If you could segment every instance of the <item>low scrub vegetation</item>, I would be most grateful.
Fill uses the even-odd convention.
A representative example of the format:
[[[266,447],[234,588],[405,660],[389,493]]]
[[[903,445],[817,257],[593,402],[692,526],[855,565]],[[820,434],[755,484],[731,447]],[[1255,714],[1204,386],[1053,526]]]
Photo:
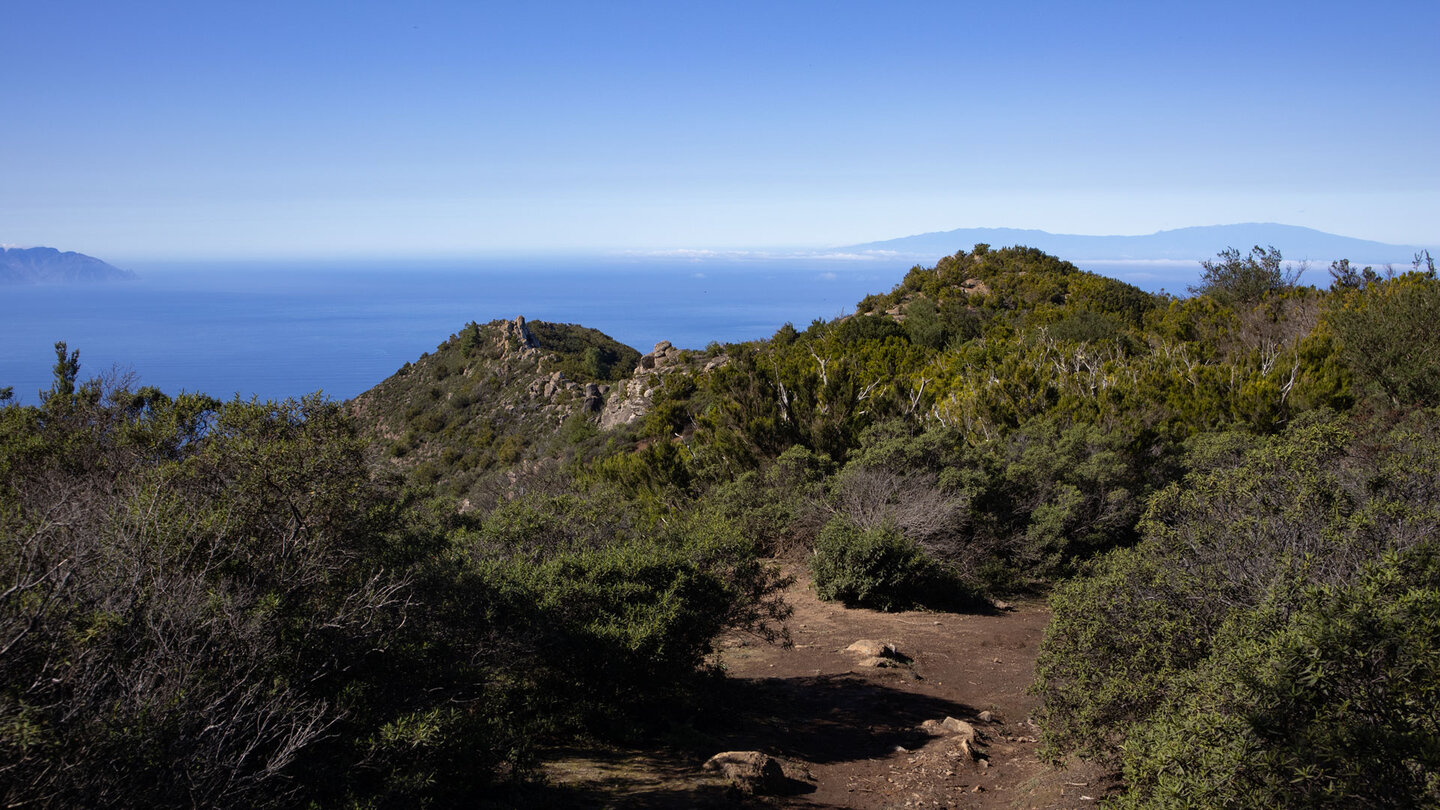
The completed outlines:
[[[581,326],[473,323],[355,401],[225,402],[79,378],[78,354],[58,344],[54,386],[39,406],[0,405],[0,793],[8,804],[46,806],[442,807],[477,802],[501,783],[527,778],[545,747],[586,736],[627,740],[703,704],[715,640],[731,631],[783,642],[786,611],[774,557],[809,569],[820,596],[871,609],[968,609],[1009,593],[1048,594],[1054,611],[1036,677],[1047,754],[1096,759],[1123,777],[1118,806],[1415,806],[1440,804],[1440,735],[1435,712],[1440,643],[1440,432],[1432,322],[1440,283],[1426,262],[1401,275],[1336,264],[1330,290],[1299,286],[1273,249],[1223,252],[1190,298],[1151,295],[1033,250],[975,245],[861,302],[854,316],[779,329],[773,339],[649,357],[635,374],[639,354]],[[596,410],[631,397],[637,418],[602,430]]]

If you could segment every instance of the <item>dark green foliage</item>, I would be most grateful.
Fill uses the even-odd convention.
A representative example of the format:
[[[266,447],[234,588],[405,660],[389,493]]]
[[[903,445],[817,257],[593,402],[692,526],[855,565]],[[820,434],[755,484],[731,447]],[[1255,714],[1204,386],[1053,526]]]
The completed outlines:
[[[963,602],[965,594],[951,589],[956,587],[940,566],[930,559],[920,547],[891,527],[860,529],[841,516],[826,524],[816,541],[810,567],[817,594],[823,599],[840,601],[850,607],[865,607],[888,611],[906,609],[918,606],[944,606]]]
[[[1238,305],[1253,305],[1268,296],[1280,293],[1295,286],[1299,279],[1302,270],[1283,266],[1281,252],[1272,246],[1267,249],[1255,245],[1248,256],[1243,256],[1237,248],[1227,248],[1218,254],[1220,261],[1205,260],[1201,263],[1203,270],[1200,284],[1190,287],[1191,294],[1209,296],[1225,304]]]
[[[667,442],[688,430],[691,425],[690,403],[698,390],[697,382],[689,375],[671,374],[666,376],[653,392],[650,401],[650,411],[646,415],[639,431],[641,436]]]
[[[1333,261],[1329,271],[1332,278],[1332,289],[1336,291],[1361,290],[1382,280],[1383,276],[1368,265],[1362,269],[1355,266],[1347,259]]]
[[[1266,603],[1253,615],[1237,616],[1217,633],[1211,658],[1183,679],[1185,688],[1131,736],[1125,746],[1125,779],[1129,790],[1121,806],[1145,807],[1240,806],[1291,808],[1342,806],[1410,808],[1440,804],[1440,714],[1434,711],[1440,692],[1440,574],[1431,549],[1429,555],[1386,556],[1345,585],[1303,587]]]
[[[482,334],[479,324],[472,321],[460,332],[459,351],[463,358],[470,358],[482,343]]]
[[[74,350],[67,355],[67,344],[62,341],[56,343],[54,347],[57,355],[57,360],[53,369],[54,383],[47,397],[54,397],[62,399],[74,396],[79,367],[78,356],[80,351]]]
[[[1078,311],[1067,316],[1050,327],[1050,333],[1055,339],[1072,343],[1090,343],[1105,340],[1114,340],[1122,334],[1120,327],[1116,322],[1105,316],[1088,311]]]
[[[890,317],[881,315],[869,317],[855,317],[844,319],[835,324],[826,325],[825,329],[831,333],[835,341],[843,344],[858,343],[866,341],[882,341],[888,338],[897,338],[908,341],[907,329]]]
[[[1440,755],[1433,712],[1415,708],[1433,699],[1437,644],[1435,527],[1440,521],[1440,422],[1431,414],[1417,414],[1393,430],[1370,433],[1335,416],[1307,419],[1275,439],[1200,441],[1192,446],[1190,478],[1155,495],[1143,524],[1145,537],[1134,549],[1113,553],[1087,575],[1057,588],[1051,598],[1055,613],[1037,668],[1037,688],[1044,701],[1040,716],[1051,753],[1071,751],[1124,765],[1134,806],[1306,806],[1353,803],[1404,806],[1437,801]]]
[[[566,375],[578,380],[613,381],[627,377],[641,356],[638,351],[612,339],[600,331],[572,324],[558,324],[531,320],[526,325],[542,350],[557,353],[561,359],[556,368]]]
[[[537,680],[537,696],[554,722],[595,734],[603,730],[620,733],[646,724],[639,710],[682,697],[693,685],[715,636],[725,628],[744,628],[771,639],[784,635],[779,625],[789,611],[775,596],[783,582],[775,571],[757,560],[754,544],[727,521],[699,513],[674,520],[664,529],[614,492],[601,490],[588,497],[573,495],[521,499],[494,510],[474,529],[453,535],[454,549],[473,562],[465,579],[495,590],[497,600],[481,606],[511,636],[526,641],[528,677]]]
[[[828,515],[825,503],[824,483],[835,467],[827,456],[813,454],[802,446],[792,446],[765,469],[745,472],[733,480],[719,484],[708,491],[700,507],[714,513],[731,525],[743,536],[753,540],[764,555],[783,556],[810,549]]]
[[[943,348],[947,341],[947,333],[936,306],[929,299],[921,298],[908,305],[905,310],[905,327],[907,335],[913,344],[934,349]]]
[[[939,426],[917,433],[898,421],[879,424],[864,433],[860,447],[836,481],[837,509],[863,526],[893,525],[974,589],[1008,591],[1040,585],[1070,573],[1078,563],[1102,551],[1133,542],[1135,524],[1152,483],[1147,478],[1172,476],[1168,459],[1119,431],[1109,433],[1091,425],[1037,419],[1006,439],[970,444],[959,431]]]
[[[1416,272],[1381,281],[1374,281],[1334,297],[1325,317],[1341,344],[1343,356],[1362,390],[1398,407],[1433,407],[1440,404],[1440,330],[1436,329],[1435,321],[1440,315],[1440,282],[1430,275]]]
[[[0,503],[1,557],[17,579],[0,601],[0,632],[6,640],[0,703],[8,802],[40,800],[57,805],[286,806],[322,786],[295,780],[308,769],[358,761],[335,732],[379,722],[391,708],[382,702],[351,706],[342,695],[381,676],[372,652],[395,642],[405,606],[402,548],[393,545],[394,512],[370,481],[358,439],[336,406],[315,400],[274,405],[113,393],[111,407],[64,401],[63,388],[51,393],[44,410],[6,409],[1,456],[13,485]]]

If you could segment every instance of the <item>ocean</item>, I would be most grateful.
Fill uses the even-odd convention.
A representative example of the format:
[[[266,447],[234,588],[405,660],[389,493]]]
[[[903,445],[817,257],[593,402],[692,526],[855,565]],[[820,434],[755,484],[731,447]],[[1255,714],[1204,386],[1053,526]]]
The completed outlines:
[[[0,287],[0,387],[12,386],[19,401],[33,404],[51,381],[56,340],[80,351],[81,379],[109,372],[132,375],[136,385],[154,385],[169,393],[199,391],[223,398],[282,399],[319,391],[335,399],[348,399],[371,387],[472,321],[524,318],[587,325],[644,352],[663,339],[683,348],[767,338],[788,321],[801,329],[815,320],[847,315],[864,295],[889,291],[915,263],[908,259],[570,257],[566,258],[406,262],[174,262],[125,265],[141,277],[135,282],[100,285]],[[1165,264],[1131,263],[1097,270],[1152,290],[1183,288],[1198,272]]]

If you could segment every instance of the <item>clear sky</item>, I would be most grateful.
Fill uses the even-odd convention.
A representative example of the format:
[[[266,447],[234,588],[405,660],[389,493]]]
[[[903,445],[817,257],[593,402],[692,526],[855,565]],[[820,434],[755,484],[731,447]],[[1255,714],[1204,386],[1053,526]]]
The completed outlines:
[[[78,250],[105,258],[400,255],[603,249],[738,248],[839,245],[961,227],[1019,227],[1071,233],[1135,234],[1192,225],[1271,220],[1387,242],[1440,244],[1440,66],[1434,51],[1440,2],[844,2],[407,2],[0,0],[0,242]]]

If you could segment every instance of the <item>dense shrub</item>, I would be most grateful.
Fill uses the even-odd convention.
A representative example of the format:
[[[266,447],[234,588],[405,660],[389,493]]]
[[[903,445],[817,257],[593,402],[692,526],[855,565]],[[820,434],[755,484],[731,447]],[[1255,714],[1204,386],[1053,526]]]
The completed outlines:
[[[1440,282],[1429,273],[1411,272],[1393,279],[1366,284],[1363,288],[1345,291],[1335,296],[1325,317],[1342,343],[1343,355],[1362,389],[1396,406],[1440,406],[1440,332],[1435,329],[1434,319],[1440,311]]]
[[[1124,747],[1126,795],[1121,807],[1239,806],[1300,808],[1343,806],[1410,808],[1440,804],[1440,712],[1440,571],[1432,554],[1387,557],[1344,586],[1304,586],[1271,601],[1252,614],[1237,614],[1216,636],[1213,653],[1202,666],[1182,677],[1184,688],[1131,734]]]
[[[907,609],[918,606],[944,606],[965,601],[963,593],[950,589],[957,587],[938,564],[929,558],[919,546],[891,527],[860,529],[841,516],[827,524],[818,537],[810,564],[814,585],[821,599],[842,601],[847,606],[873,608],[886,611]]]
[[[1293,267],[1283,266],[1281,252],[1272,246],[1265,249],[1255,245],[1247,256],[1243,256],[1238,249],[1228,248],[1218,255],[1219,261],[1202,261],[1202,281],[1189,289],[1192,294],[1207,295],[1226,304],[1255,304],[1266,296],[1278,293],[1295,286],[1302,271]]]
[[[1389,430],[1368,432],[1332,415],[1304,419],[1280,437],[1195,443],[1190,477],[1154,496],[1142,526],[1145,539],[1135,548],[1114,553],[1052,594],[1053,619],[1036,666],[1046,749],[1053,755],[1071,752],[1124,766],[1134,806],[1279,806],[1435,802],[1440,744],[1431,710],[1437,665],[1436,528],[1440,522],[1440,419],[1422,412]]]
[[[416,549],[400,541],[392,504],[370,477],[359,440],[337,406],[314,399],[279,404],[150,399],[140,410],[128,392],[115,392],[111,403],[87,403],[57,387],[43,410],[0,408],[0,454],[9,484],[0,507],[0,562],[15,578],[0,598],[0,728],[4,799],[60,806],[286,806],[350,785],[345,773],[365,760],[354,736],[382,725],[395,706],[384,699],[357,703],[348,698],[385,679],[388,662],[378,652],[399,643],[409,598],[406,560]],[[340,772],[327,785],[301,776],[316,769]]]
[[[808,553],[829,515],[824,496],[824,482],[834,466],[828,457],[815,454],[800,446],[793,446],[762,471],[749,471],[732,480],[712,487],[698,506],[719,516],[743,536],[754,540],[762,554],[769,556],[789,556],[798,552]]]
[[[371,468],[354,424],[341,406],[316,397],[284,403],[232,402],[76,384],[70,362],[42,408],[0,407],[0,565],[10,578],[0,594],[0,793],[8,806],[387,807],[471,806],[499,781],[528,774],[539,742],[656,722],[692,691],[716,634],[733,627],[782,638],[781,576],[758,560],[755,544],[716,516],[672,514],[663,525],[613,492],[522,500],[483,519],[458,513],[447,499],[420,500]]]

